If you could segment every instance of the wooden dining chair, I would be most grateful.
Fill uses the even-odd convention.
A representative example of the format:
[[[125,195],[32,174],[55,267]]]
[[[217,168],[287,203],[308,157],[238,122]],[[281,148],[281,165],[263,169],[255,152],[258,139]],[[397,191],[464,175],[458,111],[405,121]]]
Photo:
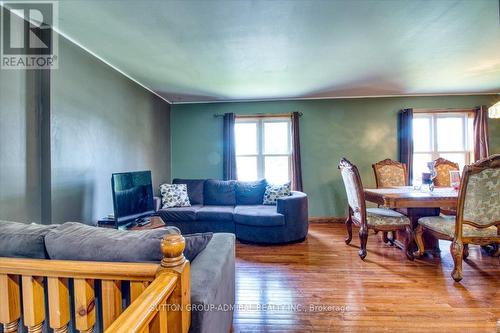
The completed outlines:
[[[418,246],[417,256],[423,255],[424,247],[422,235],[425,230],[438,238],[452,241],[450,249],[454,263],[454,268],[451,275],[456,282],[462,280],[462,259],[468,257],[468,244],[487,245],[500,245],[500,153],[477,162],[464,168],[458,200],[457,216],[436,216],[419,218],[416,233],[416,242]]]
[[[375,177],[376,184],[377,188],[386,188],[396,186],[406,186],[409,184],[407,171],[406,164],[396,161],[389,159],[385,159],[372,165]],[[394,244],[395,234],[389,237],[387,232],[383,232],[382,238],[385,243],[389,243]]]
[[[372,165],[373,170],[375,175],[376,184],[377,188],[384,188],[396,186],[406,186],[409,184],[406,164],[396,161],[389,159],[385,159]]]
[[[438,158],[432,163],[434,174],[433,183],[435,187],[451,187],[450,175],[450,171],[456,171],[460,169],[458,163],[453,162],[443,158]],[[456,210],[453,208],[449,208],[441,207],[441,213],[445,215],[456,215]]]
[[[442,158],[437,158],[433,163],[434,175],[433,182],[435,187],[451,187],[450,176],[450,171],[460,171],[458,163],[453,162]]]
[[[413,260],[413,255],[408,246],[414,241],[413,232],[410,226],[410,220],[404,215],[392,210],[384,208],[366,208],[364,193],[360,176],[357,167],[343,157],[340,162],[338,167],[341,172],[348,200],[348,216],[346,220],[347,237],[345,240],[346,244],[350,244],[352,237],[352,223],[359,227],[360,246],[359,255],[363,260],[367,254],[366,248],[369,229],[385,232],[390,231],[402,230],[406,232],[408,237],[405,246],[405,252],[408,259]]]

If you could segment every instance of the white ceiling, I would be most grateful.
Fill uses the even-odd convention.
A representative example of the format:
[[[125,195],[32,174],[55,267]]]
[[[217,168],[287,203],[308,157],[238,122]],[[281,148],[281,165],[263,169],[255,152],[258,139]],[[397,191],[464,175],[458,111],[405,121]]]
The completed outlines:
[[[401,1],[381,0],[327,1],[312,0],[268,1],[263,0],[205,1],[125,1],[65,0],[59,4],[59,29],[62,33],[171,102],[246,100],[437,94],[500,93],[500,29],[498,0],[432,1]]]

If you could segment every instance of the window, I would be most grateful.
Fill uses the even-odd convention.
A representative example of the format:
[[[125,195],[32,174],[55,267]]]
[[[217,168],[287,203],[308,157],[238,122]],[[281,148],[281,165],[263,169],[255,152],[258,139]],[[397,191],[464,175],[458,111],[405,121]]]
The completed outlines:
[[[420,183],[422,172],[429,172],[428,163],[440,157],[458,163],[461,170],[465,164],[469,164],[473,159],[473,114],[465,112],[457,113],[445,112],[443,113],[418,113],[414,114],[413,125],[413,141],[414,145],[413,164],[413,183]]]
[[[291,157],[291,121],[287,118],[265,117],[259,118],[237,117],[235,127],[236,161],[238,180],[250,181],[265,178],[271,183],[284,183],[290,181]]]

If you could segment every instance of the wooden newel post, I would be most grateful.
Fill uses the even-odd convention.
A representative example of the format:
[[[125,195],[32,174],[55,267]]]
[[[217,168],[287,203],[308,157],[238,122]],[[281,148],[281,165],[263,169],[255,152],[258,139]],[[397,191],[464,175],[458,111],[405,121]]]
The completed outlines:
[[[163,257],[161,264],[162,268],[173,268],[177,266],[182,265],[186,260],[183,252],[185,248],[185,240],[183,236],[178,234],[167,234],[161,241],[161,250]]]
[[[183,236],[179,234],[166,234],[160,244],[163,257],[158,275],[166,272],[176,274],[178,278],[176,286],[173,292],[166,302],[170,307],[160,309],[160,311],[166,311],[168,332],[178,332],[187,333],[189,329],[191,317],[190,310],[190,266],[189,262],[185,257],[183,253],[185,246],[185,240]]]

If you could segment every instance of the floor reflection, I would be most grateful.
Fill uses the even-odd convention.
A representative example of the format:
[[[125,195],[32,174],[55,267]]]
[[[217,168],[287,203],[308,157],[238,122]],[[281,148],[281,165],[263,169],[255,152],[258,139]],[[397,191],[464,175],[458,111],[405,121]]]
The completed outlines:
[[[302,243],[279,246],[257,246],[245,244],[237,244],[236,300],[238,307],[234,315],[234,332],[378,332],[387,331],[422,332],[451,331],[484,332],[493,331],[500,316],[500,298],[499,259],[488,257],[477,247],[470,247],[470,261],[464,264],[464,279],[462,284],[455,284],[450,276],[452,261],[449,251],[449,242],[441,242],[441,253],[439,257],[418,259],[412,262],[407,259],[401,250],[383,243],[378,235],[370,234],[368,242],[368,257],[363,261],[358,257],[359,241],[355,236],[350,247],[344,243],[345,229],[342,225],[311,225],[308,239]]]

